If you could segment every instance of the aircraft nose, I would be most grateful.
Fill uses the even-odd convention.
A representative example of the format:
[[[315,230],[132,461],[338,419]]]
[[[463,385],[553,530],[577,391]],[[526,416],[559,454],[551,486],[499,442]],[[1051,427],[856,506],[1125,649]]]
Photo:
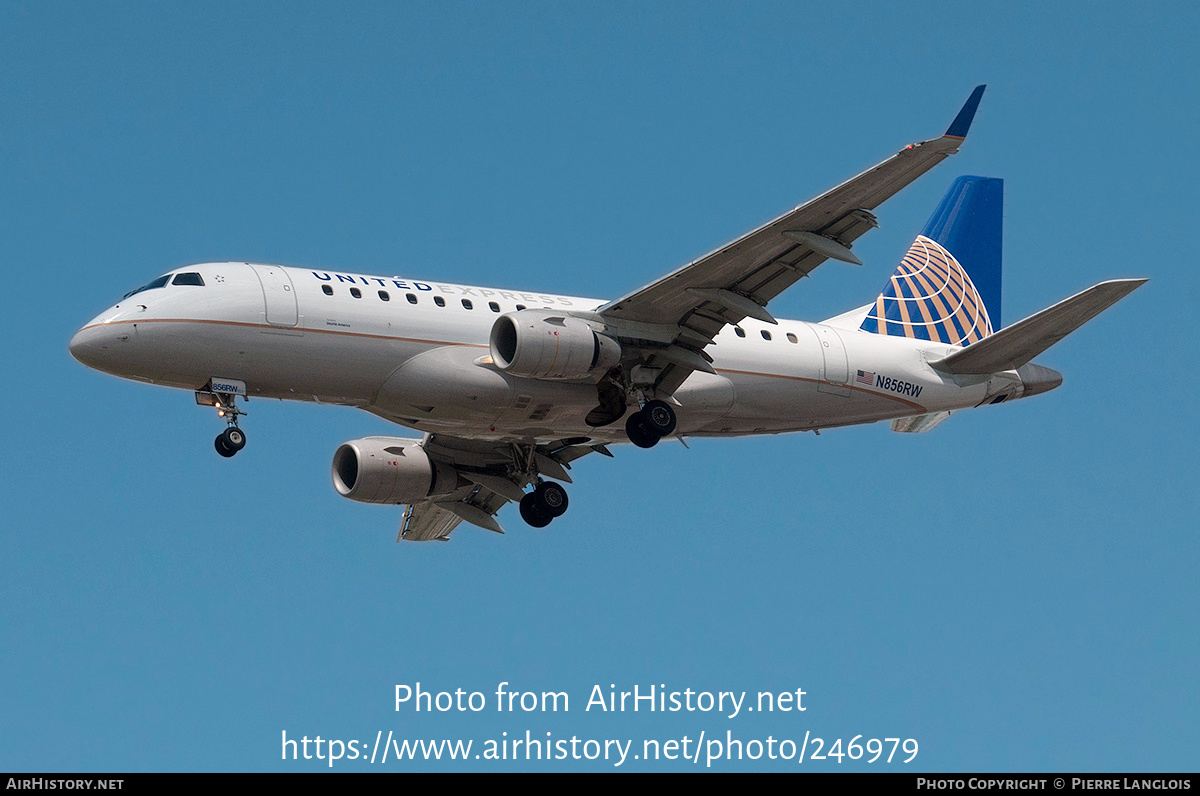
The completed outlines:
[[[96,367],[97,355],[101,349],[96,343],[96,333],[91,327],[84,327],[75,333],[69,343],[69,351],[76,360],[89,367]]]
[[[114,348],[129,341],[131,335],[136,334],[136,329],[124,324],[116,328],[102,324],[98,325],[89,324],[78,331],[69,342],[69,351],[74,358],[86,366],[99,370],[108,371],[114,360]]]

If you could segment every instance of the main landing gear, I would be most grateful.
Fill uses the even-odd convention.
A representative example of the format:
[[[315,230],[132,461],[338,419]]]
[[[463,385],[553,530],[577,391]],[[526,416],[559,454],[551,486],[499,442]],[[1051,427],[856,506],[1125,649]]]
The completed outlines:
[[[674,410],[666,403],[660,400],[651,400],[646,403],[641,410],[630,415],[626,422],[626,432],[631,442],[641,448],[652,448],[660,439],[673,433],[676,427],[676,416]]]
[[[535,528],[544,528],[555,518],[564,514],[568,506],[568,498],[565,489],[556,483],[543,481],[537,484],[533,492],[526,494],[519,503],[520,514],[527,524]]]

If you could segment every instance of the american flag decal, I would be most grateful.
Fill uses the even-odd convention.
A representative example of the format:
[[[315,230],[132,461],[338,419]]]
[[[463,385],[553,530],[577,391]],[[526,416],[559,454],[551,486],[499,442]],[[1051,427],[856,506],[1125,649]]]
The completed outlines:
[[[862,370],[857,370],[856,382],[869,386],[873,386],[876,373]]]

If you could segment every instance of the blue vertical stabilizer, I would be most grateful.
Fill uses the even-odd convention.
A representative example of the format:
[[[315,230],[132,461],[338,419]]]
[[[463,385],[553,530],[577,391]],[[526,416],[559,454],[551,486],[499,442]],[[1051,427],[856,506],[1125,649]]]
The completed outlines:
[[[966,346],[1000,329],[1002,254],[1003,180],[965,175],[956,180],[879,295],[861,326],[864,331]]]

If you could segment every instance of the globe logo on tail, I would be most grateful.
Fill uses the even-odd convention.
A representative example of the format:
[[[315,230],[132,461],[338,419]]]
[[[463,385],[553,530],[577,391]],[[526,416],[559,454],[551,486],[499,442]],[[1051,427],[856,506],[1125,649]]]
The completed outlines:
[[[948,250],[932,239],[922,235],[917,237],[885,288],[869,311],[861,327],[864,331],[963,346],[979,341],[993,332],[992,323],[979,292],[964,268]]]

